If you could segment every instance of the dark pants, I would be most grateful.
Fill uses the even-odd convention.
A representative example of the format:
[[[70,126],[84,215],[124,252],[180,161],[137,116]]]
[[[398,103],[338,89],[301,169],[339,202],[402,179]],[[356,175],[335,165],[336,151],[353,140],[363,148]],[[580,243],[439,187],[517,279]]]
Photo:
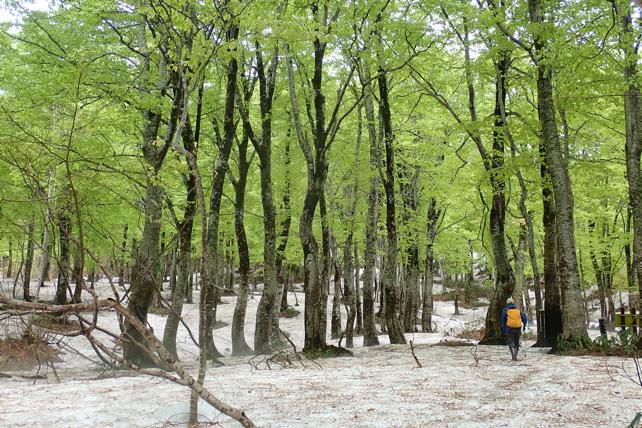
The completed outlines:
[[[507,328],[505,334],[507,339],[507,343],[509,348],[511,352],[512,359],[515,360],[517,359],[517,355],[519,348],[519,343],[521,335],[521,329]]]

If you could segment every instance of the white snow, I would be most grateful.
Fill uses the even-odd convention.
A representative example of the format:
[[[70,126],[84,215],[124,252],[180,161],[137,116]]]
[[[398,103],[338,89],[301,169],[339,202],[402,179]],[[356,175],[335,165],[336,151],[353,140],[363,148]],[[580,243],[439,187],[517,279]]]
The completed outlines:
[[[323,359],[283,368],[273,365],[270,371],[261,363],[258,370],[248,363],[251,357],[224,357],[225,366],[208,369],[206,385],[217,397],[245,411],[256,424],[267,427],[337,427],[530,426],[625,427],[642,408],[642,387],[625,377],[636,373],[632,358],[549,356],[543,348],[522,348],[519,361],[512,362],[507,348],[502,346],[435,346],[449,332],[447,339],[454,340],[451,333],[468,325],[483,324],[485,309],[463,309],[462,315],[453,316],[453,302],[435,302],[435,322],[438,332],[408,334],[406,339],[414,341],[416,355],[424,368],[418,368],[408,345],[388,345],[387,335],[379,335],[382,346],[363,348],[361,337],[355,337],[354,357]],[[0,380],[0,427],[156,427],[184,425],[189,409],[189,389],[164,380],[130,373],[104,370],[82,356],[97,360],[85,338],[63,338],[63,362],[55,365],[56,372],[43,366],[39,373],[46,376],[45,380],[30,380],[18,377]],[[301,350],[303,343],[303,293],[297,293],[301,315],[292,319],[281,319],[281,326]],[[196,373],[197,349],[181,326],[178,336],[179,356],[191,372]],[[211,422],[213,426],[239,426],[236,422],[201,402],[199,409],[202,422]],[[231,351],[230,329],[230,325],[214,331],[218,349],[229,355]],[[246,340],[252,345],[254,319],[259,296],[249,300],[246,322]],[[198,326],[197,305],[184,305],[184,319],[197,335]],[[231,324],[235,298],[223,297],[227,303],[219,306],[218,318]],[[150,314],[149,321],[158,337],[162,337],[165,317]],[[114,312],[101,314],[100,325],[118,331]],[[53,292],[53,286],[43,289],[41,298]],[[7,325],[5,320],[0,329],[17,328],[15,324]],[[108,286],[100,283],[99,290],[108,294]],[[12,374],[36,374],[34,370],[28,373],[6,372]]]

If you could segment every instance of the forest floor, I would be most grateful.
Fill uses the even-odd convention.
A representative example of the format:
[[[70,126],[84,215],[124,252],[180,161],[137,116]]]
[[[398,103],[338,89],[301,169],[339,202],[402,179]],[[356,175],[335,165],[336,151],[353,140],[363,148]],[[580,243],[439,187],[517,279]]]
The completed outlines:
[[[633,359],[614,357],[549,355],[546,348],[531,348],[532,341],[525,341],[517,362],[511,362],[508,348],[501,346],[476,346],[473,340],[463,346],[456,335],[482,326],[486,308],[462,309],[461,315],[453,316],[453,302],[436,300],[434,320],[437,332],[406,334],[408,341],[412,340],[419,368],[409,345],[389,345],[386,335],[380,335],[381,346],[363,348],[360,337],[355,337],[354,357],[295,361],[290,365],[268,364],[263,357],[231,357],[230,327],[235,297],[224,297],[224,304],[219,306],[218,318],[228,324],[215,331],[216,346],[228,356],[221,359],[225,366],[210,368],[205,386],[220,399],[245,411],[257,425],[267,427],[465,427],[525,426],[622,427],[628,425],[642,408],[642,393]],[[0,427],[159,427],[184,426],[189,408],[189,389],[167,381],[124,371],[115,372],[101,367],[91,347],[84,337],[64,338],[49,334],[44,336],[59,352],[55,361],[27,370],[0,370],[11,378],[0,376]],[[297,293],[301,313],[293,318],[281,318],[281,326],[300,350],[303,344],[303,294]],[[179,354],[183,363],[195,374],[197,363],[197,349],[182,326],[178,334]],[[202,426],[239,426],[234,421],[201,402],[199,409]],[[254,319],[259,295],[249,300],[245,331],[248,344],[253,344]],[[24,327],[16,318],[0,321],[0,336],[14,335]],[[196,305],[184,305],[184,320],[197,335],[198,310]],[[99,325],[118,332],[116,315],[109,311],[101,315]],[[162,337],[166,317],[150,314],[149,321],[158,337]],[[52,294],[53,287],[42,288],[41,299]],[[110,289],[105,282],[96,288],[106,294]]]

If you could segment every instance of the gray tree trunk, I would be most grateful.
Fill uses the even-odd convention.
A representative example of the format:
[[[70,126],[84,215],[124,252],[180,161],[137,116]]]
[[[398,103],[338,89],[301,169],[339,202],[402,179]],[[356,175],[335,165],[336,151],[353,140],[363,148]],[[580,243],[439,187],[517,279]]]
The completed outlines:
[[[573,195],[566,162],[562,155],[553,100],[552,70],[550,65],[546,62],[544,57],[547,49],[546,41],[539,27],[535,35],[534,51],[538,61],[537,65],[538,73],[537,81],[538,101],[538,111],[545,156],[544,160],[551,178],[555,207],[557,235],[557,265],[559,272],[562,300],[562,332],[565,340],[574,341],[582,345],[589,340],[584,319],[584,311],[575,247],[573,201]],[[541,26],[544,21],[544,14],[539,0],[528,0],[531,22]]]

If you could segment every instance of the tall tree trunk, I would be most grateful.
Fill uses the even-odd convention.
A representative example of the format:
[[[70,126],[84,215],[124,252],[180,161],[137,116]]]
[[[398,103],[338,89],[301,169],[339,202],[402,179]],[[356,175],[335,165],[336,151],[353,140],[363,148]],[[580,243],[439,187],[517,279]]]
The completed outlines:
[[[199,341],[201,348],[201,361],[221,357],[220,353],[216,348],[213,338],[213,330],[216,320],[217,305],[220,299],[220,289],[223,284],[219,283],[218,275],[219,241],[220,210],[223,193],[223,187],[229,166],[228,162],[236,131],[234,117],[238,67],[238,60],[234,57],[228,61],[223,127],[224,131],[223,140],[218,142],[219,148],[218,158],[213,165],[213,177],[210,196],[206,243],[207,249],[203,251],[203,270],[201,279],[200,314]],[[232,23],[227,31],[226,37],[229,42],[237,39],[239,31],[238,23]]]
[[[157,291],[160,256],[159,252],[163,191],[158,178],[160,170],[174,135],[178,119],[181,97],[174,96],[164,142],[159,144],[158,137],[161,120],[161,112],[149,110],[143,112],[142,150],[143,158],[150,172],[147,178],[144,200],[144,225],[140,244],[137,245],[132,266],[132,274],[128,310],[142,322],[146,323],[148,310]],[[157,75],[151,72],[153,56],[147,49],[145,24],[141,24],[138,33],[138,48],[142,55],[142,85],[141,96],[149,96],[153,94],[158,99],[164,94],[170,81],[167,77],[167,63],[162,56],[157,65]],[[123,337],[123,356],[126,361],[141,366],[152,366],[153,364],[146,350],[146,345],[142,334],[130,323],[126,321]]]
[[[238,167],[239,171],[238,178],[233,179],[233,185],[235,192],[235,228],[239,259],[239,272],[240,280],[232,323],[232,355],[238,355],[250,354],[252,350],[246,342],[244,329],[248,295],[249,295],[249,282],[250,260],[249,249],[245,230],[244,217],[245,196],[247,179],[250,163],[247,158],[248,138],[247,132],[243,136],[239,142],[238,147],[239,156]]]
[[[70,254],[71,232],[71,220],[69,210],[69,206],[65,203],[60,208],[58,214],[59,240],[59,256],[58,267],[59,271],[58,276],[58,283],[54,302],[58,305],[63,305],[67,303],[67,293],[69,289],[70,279]],[[33,248],[30,255],[28,248],[27,260],[33,259]],[[28,264],[30,269],[30,262]]]
[[[378,78],[380,101],[380,111],[384,132],[384,138],[386,158],[385,168],[386,172],[386,178],[384,182],[384,188],[386,195],[386,224],[387,236],[386,267],[384,272],[383,287],[385,295],[385,318],[390,344],[405,344],[406,340],[397,316],[398,304],[398,287],[396,271],[397,267],[397,237],[395,191],[394,135],[392,129],[392,120],[389,102],[387,72],[381,67],[378,73]]]
[[[562,156],[553,100],[552,68],[545,57],[547,49],[547,42],[540,27],[544,22],[544,14],[540,0],[528,0],[529,12],[532,24],[538,25],[534,39],[534,49],[537,60],[538,75],[537,80],[538,102],[538,112],[545,155],[544,161],[550,174],[555,205],[557,236],[557,259],[562,297],[562,333],[566,341],[573,341],[582,346],[589,340],[584,319],[583,303],[577,263],[574,230],[573,195],[566,161]]]
[[[33,215],[28,225],[27,238],[27,251],[25,261],[23,281],[23,299],[26,301],[31,301],[30,288],[31,273],[33,261],[34,251],[34,238],[35,220]],[[62,304],[66,303],[63,300]]]
[[[193,225],[197,209],[197,187],[196,174],[189,159],[186,159],[188,166],[188,172],[182,176],[186,192],[186,201],[182,221],[178,224],[177,273],[176,286],[172,295],[171,310],[167,318],[163,336],[163,344],[173,357],[178,361],[176,338],[179,324],[182,313],[185,297],[191,295],[190,277],[192,274],[191,265]],[[196,142],[188,114],[182,130],[182,140],[185,151],[195,157],[196,155],[195,148]],[[125,227],[123,246],[126,241],[126,229]],[[201,117],[197,115],[197,125]]]
[[[378,172],[381,166],[379,139],[377,137],[374,104],[374,98],[369,67],[366,63],[362,70],[361,79],[363,83],[364,99],[364,106],[369,142],[369,161],[370,171],[366,231],[366,244],[364,258],[363,291],[363,324],[364,346],[371,346],[380,345],[375,324],[375,268],[377,253],[377,235],[379,212],[379,194],[380,178]]]
[[[246,107],[251,97],[251,90],[246,90],[246,98],[244,103],[239,102],[239,111],[243,121],[244,131],[252,143],[259,157],[260,165],[261,197],[263,212],[264,246],[263,251],[264,286],[262,295],[257,308],[254,341],[254,349],[257,354],[270,351],[272,347],[271,341],[279,341],[279,316],[281,300],[280,288],[277,278],[276,219],[274,204],[272,184],[272,110],[278,62],[278,48],[274,49],[269,68],[266,73],[261,46],[256,41],[256,69],[259,82],[260,100],[261,128],[260,138],[256,136],[251,124]]]
[[[626,170],[628,185],[629,205],[633,221],[633,261],[639,289],[639,296],[642,296],[642,175],[640,164],[640,157],[642,153],[642,114],[640,102],[641,95],[638,69],[639,55],[638,51],[639,47],[638,37],[639,27],[635,28],[632,16],[632,9],[637,6],[628,1],[619,1],[613,0],[622,27],[623,33],[620,39],[625,61],[624,74],[624,79],[627,86],[624,95],[624,105],[626,136],[625,150],[626,160]]]
[[[291,186],[290,175],[290,153],[289,130],[288,137],[285,144],[284,159],[285,174],[284,187],[285,187],[282,202],[282,209],[284,216],[280,224],[279,243],[276,254],[275,262],[277,273],[278,282],[283,285],[283,289],[280,310],[285,312],[288,308],[288,285],[287,270],[284,265],[285,251],[287,247],[291,224],[290,190]]]
[[[341,281],[342,275],[341,268],[337,259],[338,257],[336,246],[334,244],[331,258],[332,262],[331,263],[334,269],[333,286],[333,295],[331,315],[331,339],[338,339],[341,335],[342,328],[341,305],[345,298],[341,290]],[[344,285],[344,291],[345,289],[345,283]]]
[[[45,221],[43,227],[43,236],[41,249],[42,251],[39,263],[39,286],[44,288],[44,282],[48,280],[48,275],[50,264],[50,255],[52,244],[50,227],[51,229],[53,226],[53,209],[49,206],[47,206]],[[50,184],[48,199],[51,200],[54,186]]]
[[[431,197],[428,203],[426,232],[427,236],[425,263],[425,275],[422,293],[422,331],[430,333],[434,331],[432,329],[433,293],[434,263],[434,257],[433,250],[434,242],[437,232],[438,222],[441,212],[436,208],[437,202],[435,198]]]
[[[360,276],[361,269],[359,261],[358,242],[354,240],[354,259],[353,257],[354,265],[354,275],[355,297],[356,324],[355,329],[356,334],[363,334],[363,319],[362,310],[360,285],[361,275]]]
[[[493,256],[495,267],[495,289],[487,312],[484,338],[479,342],[483,344],[505,344],[501,328],[501,313],[506,301],[513,293],[515,285],[515,278],[507,255],[505,236],[505,224],[506,208],[504,160],[505,142],[505,124],[503,112],[506,98],[506,79],[510,64],[509,54],[502,52],[496,62],[495,99],[493,139],[493,149],[491,155],[485,155],[482,151],[482,157],[489,173],[491,185],[493,192],[489,221]]]
[[[544,241],[544,277],[545,291],[544,310],[545,318],[544,329],[545,342],[538,341],[535,346],[547,346],[552,347],[556,346],[558,338],[562,333],[562,318],[561,295],[557,270],[557,235],[555,205],[550,185],[550,177],[545,162],[541,162],[540,172],[542,183],[543,217]],[[540,143],[540,151],[543,155],[543,143]]]

